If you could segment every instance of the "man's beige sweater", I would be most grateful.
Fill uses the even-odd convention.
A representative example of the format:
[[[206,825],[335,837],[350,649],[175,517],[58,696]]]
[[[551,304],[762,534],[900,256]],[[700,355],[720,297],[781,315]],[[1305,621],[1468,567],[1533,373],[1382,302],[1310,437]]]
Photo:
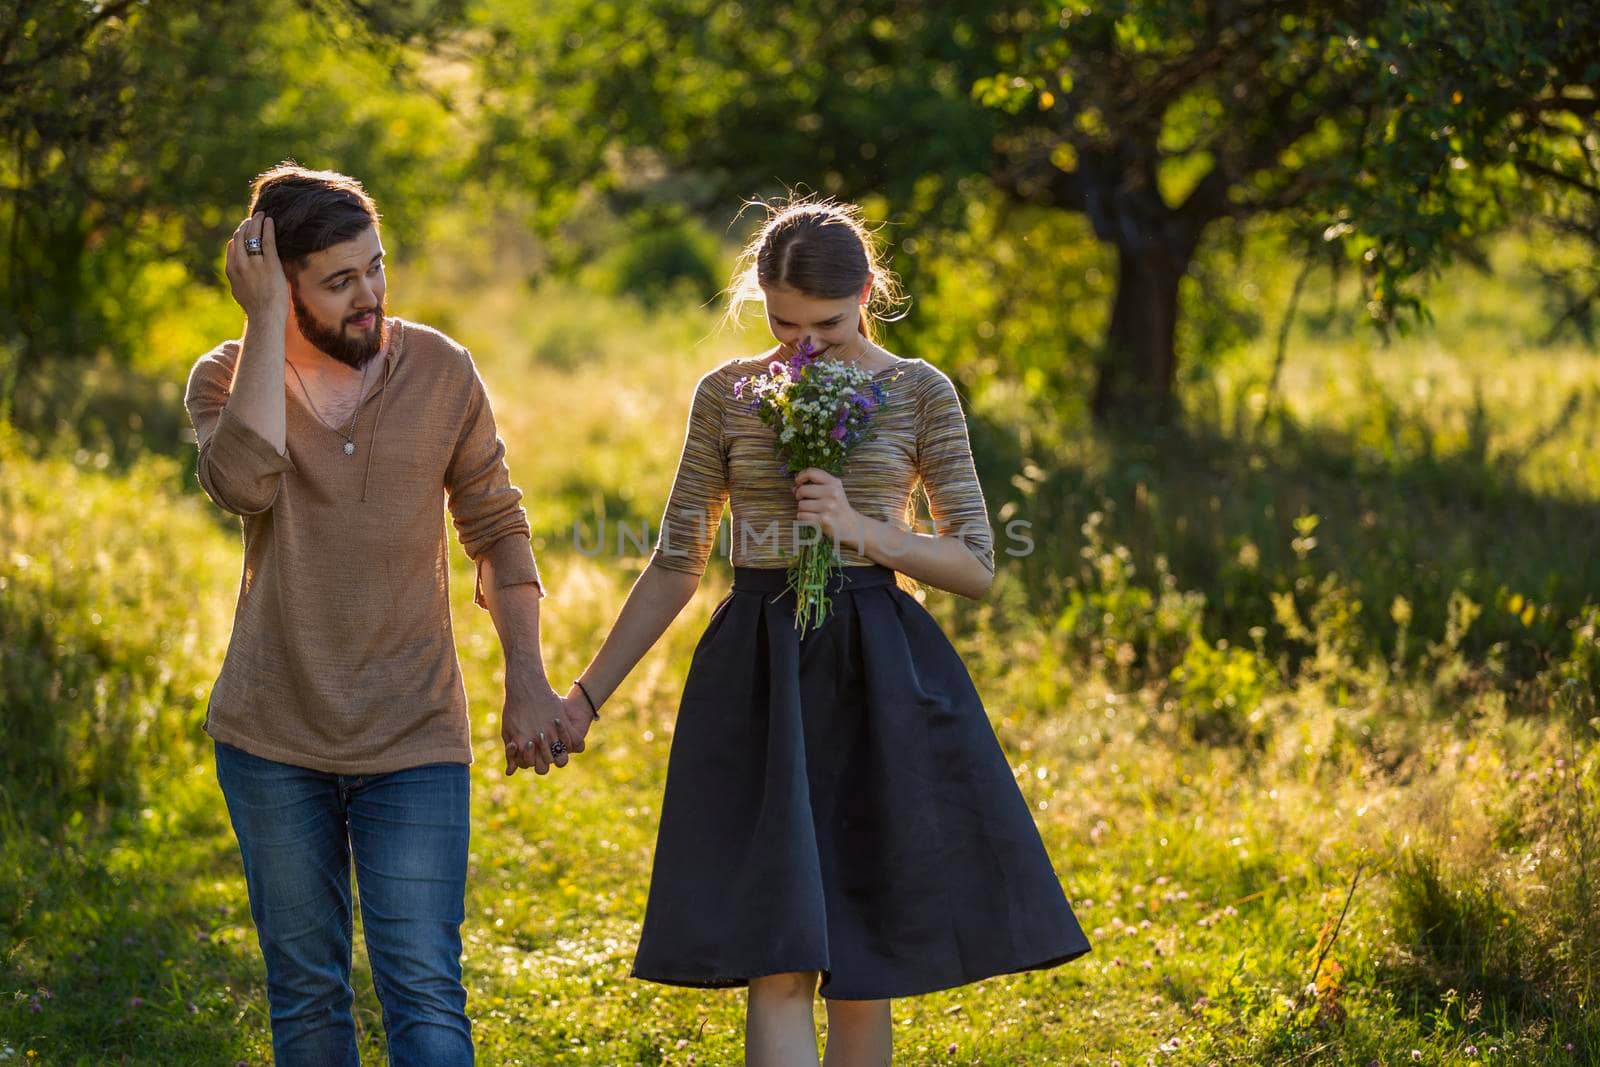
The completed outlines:
[[[345,437],[318,420],[291,391],[286,397],[286,456],[225,408],[240,354],[240,342],[228,341],[196,362],[184,401],[198,436],[198,479],[211,500],[242,519],[244,556],[235,621],[223,667],[211,694],[205,728],[214,739],[267,759],[335,773],[370,775],[433,762],[471,763],[467,705],[449,616],[446,506],[467,555],[479,564],[476,603],[483,607],[482,564],[492,559],[495,585],[540,584],[520,492],[511,482],[484,384],[466,350],[435,330],[393,318],[380,381],[356,415],[354,455],[344,453]]]

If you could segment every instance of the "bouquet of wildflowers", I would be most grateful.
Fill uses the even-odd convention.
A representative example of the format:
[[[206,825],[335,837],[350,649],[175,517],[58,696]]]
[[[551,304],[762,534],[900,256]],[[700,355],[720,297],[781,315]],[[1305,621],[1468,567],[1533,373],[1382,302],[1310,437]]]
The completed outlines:
[[[777,432],[777,453],[784,476],[790,478],[810,467],[839,477],[853,448],[869,438],[868,425],[873,414],[884,406],[885,392],[870,372],[851,365],[819,360],[813,346],[806,340],[788,361],[773,360],[765,374],[741,377],[734,385],[733,395]],[[788,569],[789,589],[796,593],[795,625],[802,635],[824,622],[832,605],[826,591],[829,578],[841,572],[842,564],[833,544],[821,541],[800,546]]]

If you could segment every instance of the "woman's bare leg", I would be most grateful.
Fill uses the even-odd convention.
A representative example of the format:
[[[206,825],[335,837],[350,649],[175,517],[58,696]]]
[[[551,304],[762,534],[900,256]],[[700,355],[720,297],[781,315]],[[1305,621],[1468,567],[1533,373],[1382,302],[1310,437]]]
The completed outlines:
[[[774,975],[751,979],[749,986],[747,1003],[745,1064],[749,1067],[818,1067],[818,1056],[813,1004],[819,976],[815,971]]]
[[[889,1067],[892,1057],[892,1026],[889,1000],[849,1000],[827,999],[828,1031],[823,1067]]]

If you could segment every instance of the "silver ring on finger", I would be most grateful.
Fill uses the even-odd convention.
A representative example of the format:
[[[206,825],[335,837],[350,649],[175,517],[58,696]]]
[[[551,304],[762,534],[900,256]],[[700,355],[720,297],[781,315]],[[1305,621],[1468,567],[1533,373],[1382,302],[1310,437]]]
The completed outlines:
[[[262,240],[259,236],[249,236],[244,239],[244,248],[247,255],[264,255]]]

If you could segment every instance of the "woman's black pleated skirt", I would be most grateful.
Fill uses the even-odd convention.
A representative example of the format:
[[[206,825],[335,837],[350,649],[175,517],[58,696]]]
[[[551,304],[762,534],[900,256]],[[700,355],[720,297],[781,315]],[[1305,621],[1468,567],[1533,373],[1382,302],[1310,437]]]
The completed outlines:
[[[732,591],[717,608],[693,656],[673,739],[649,899],[632,974],[642,980],[697,987],[737,986],[767,974],[820,971],[823,996],[842,999],[885,999],[928,993],[1000,974],[1056,966],[1090,951],[967,671],[933,617],[897,585],[892,568],[850,567],[835,581],[831,614],[822,626],[799,638],[783,569],[736,568]]]

